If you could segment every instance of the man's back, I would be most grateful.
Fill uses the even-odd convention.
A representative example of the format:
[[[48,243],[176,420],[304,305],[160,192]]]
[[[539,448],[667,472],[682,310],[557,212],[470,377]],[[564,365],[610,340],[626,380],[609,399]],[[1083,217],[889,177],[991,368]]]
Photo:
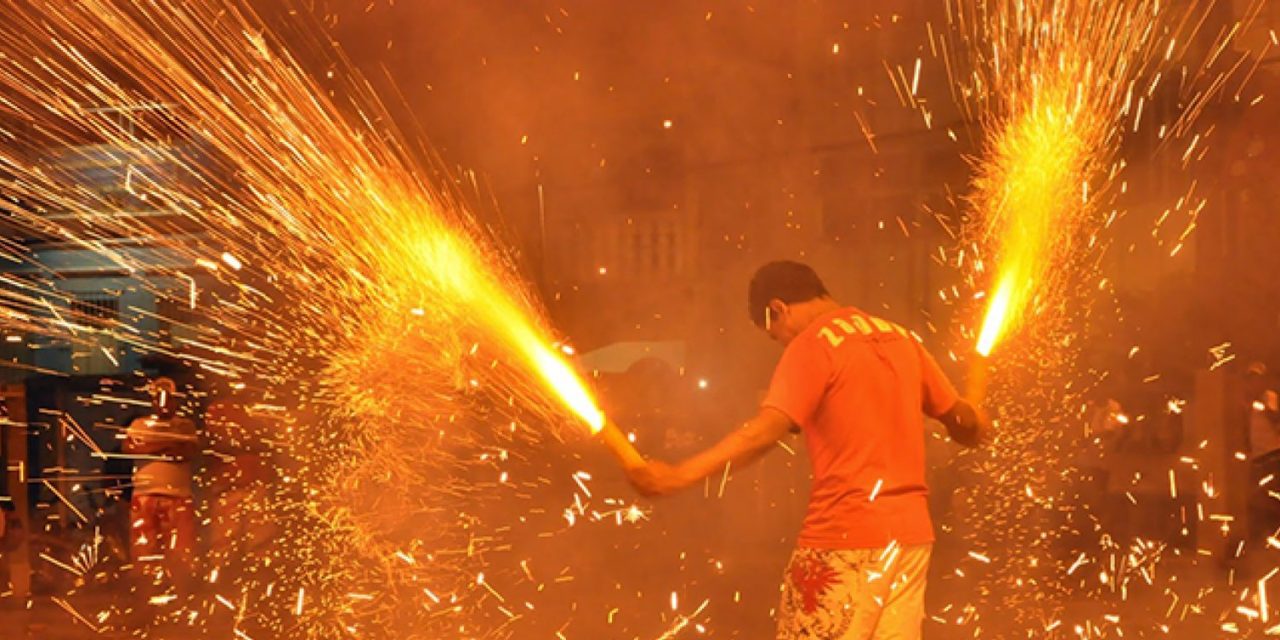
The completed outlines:
[[[836,549],[877,548],[894,542],[908,546],[934,540],[926,501],[923,412],[936,417],[951,409],[959,397],[929,354],[901,327],[848,307],[823,315],[789,344],[779,363],[764,405],[780,410],[803,429],[812,462],[813,486],[808,513],[798,543],[804,547]]]

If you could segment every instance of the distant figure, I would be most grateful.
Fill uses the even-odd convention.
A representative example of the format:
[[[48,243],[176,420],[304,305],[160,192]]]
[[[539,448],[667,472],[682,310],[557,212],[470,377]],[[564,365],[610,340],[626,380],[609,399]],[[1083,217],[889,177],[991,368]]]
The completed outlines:
[[[1249,535],[1255,542],[1264,540],[1280,531],[1280,502],[1272,497],[1271,493],[1280,493],[1280,431],[1280,397],[1274,388],[1269,388],[1266,369],[1261,363],[1254,363],[1247,370],[1245,384],[1246,401],[1250,403],[1248,409],[1248,439],[1250,463],[1249,510]]]
[[[1250,457],[1256,460],[1280,450],[1280,428],[1269,417],[1276,412],[1277,398],[1276,391],[1268,385],[1267,370],[1264,364],[1255,362],[1248,367],[1245,376],[1244,387],[1245,401],[1249,404],[1248,439]]]
[[[941,420],[955,441],[971,447],[987,439],[991,425],[970,402],[960,398],[931,355],[904,328],[835,301],[810,266],[787,261],[767,264],[756,272],[748,291],[748,310],[753,321],[776,341],[786,345],[758,415],[716,445],[674,466],[655,461],[627,471],[632,484],[645,495],[669,494],[691,486],[731,465],[734,470],[759,458],[790,430],[803,430],[812,464],[813,483],[808,513],[786,572],[776,637],[782,640],[920,639],[926,575],[934,538],[925,485],[925,414]]]
[[[216,396],[205,411],[205,434],[209,443],[208,472],[208,488],[210,515],[210,548],[212,559],[225,573],[229,568],[227,561],[234,556],[247,554],[265,546],[276,533],[278,527],[267,504],[272,482],[277,478],[277,470],[272,458],[274,450],[273,438],[279,433],[271,428],[279,425],[279,418],[261,405],[261,394],[253,394],[241,383]]]
[[[8,528],[8,520],[12,515],[15,509],[14,501],[9,488],[9,473],[8,469],[9,449],[8,445],[9,435],[7,429],[11,427],[7,405],[0,400],[0,542],[4,541]],[[4,549],[4,545],[0,545],[0,553]]]
[[[135,419],[127,430],[124,451],[138,457],[133,475],[133,491],[130,507],[132,559],[144,572],[154,562],[158,562],[175,586],[185,591],[194,575],[193,558],[195,531],[193,500],[193,460],[197,452],[197,436],[193,422],[177,415],[176,385],[170,378],[160,377],[150,383],[152,415]]]
[[[1125,432],[1129,419],[1119,401],[1108,396],[1105,400],[1092,402],[1089,411],[1086,432],[1086,441],[1079,449],[1077,464],[1083,480],[1082,486],[1083,498],[1101,514],[1108,514],[1107,495],[1113,467],[1117,466],[1116,453],[1117,443]]]

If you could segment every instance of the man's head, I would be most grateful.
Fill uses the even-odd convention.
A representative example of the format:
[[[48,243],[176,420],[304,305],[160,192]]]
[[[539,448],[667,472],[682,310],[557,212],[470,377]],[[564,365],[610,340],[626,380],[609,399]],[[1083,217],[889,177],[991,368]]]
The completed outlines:
[[[152,381],[150,385],[151,402],[153,414],[156,418],[167,419],[172,418],[176,413],[178,402],[176,395],[176,383],[168,377],[159,377]]]
[[[825,286],[814,270],[805,264],[792,261],[775,261],[760,267],[751,280],[748,292],[748,312],[754,323],[768,333],[771,338],[784,344],[788,343],[803,331],[816,316],[834,305]]]
[[[1265,364],[1258,361],[1254,361],[1249,364],[1244,375],[1244,389],[1249,401],[1257,400],[1258,396],[1267,388],[1267,377],[1268,371]]]

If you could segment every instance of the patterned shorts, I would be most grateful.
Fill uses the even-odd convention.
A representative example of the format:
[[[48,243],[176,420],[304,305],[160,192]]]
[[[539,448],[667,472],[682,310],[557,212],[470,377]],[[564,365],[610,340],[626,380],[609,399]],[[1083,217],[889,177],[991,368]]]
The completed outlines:
[[[932,544],[905,546],[895,545],[879,549],[833,550],[798,548],[793,554],[786,570],[778,620],[777,640],[919,640],[924,614],[924,597],[926,577]]]

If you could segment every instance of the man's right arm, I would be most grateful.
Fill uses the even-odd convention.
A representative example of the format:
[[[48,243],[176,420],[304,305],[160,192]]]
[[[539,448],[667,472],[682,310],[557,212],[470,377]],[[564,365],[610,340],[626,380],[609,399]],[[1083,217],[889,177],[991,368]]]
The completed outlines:
[[[728,465],[738,468],[755,461],[772,448],[791,428],[793,422],[783,413],[775,408],[765,407],[742,427],[733,431],[715,445],[675,465],[651,461],[642,466],[627,469],[628,478],[636,489],[645,495],[654,496],[670,494],[689,487]]]

